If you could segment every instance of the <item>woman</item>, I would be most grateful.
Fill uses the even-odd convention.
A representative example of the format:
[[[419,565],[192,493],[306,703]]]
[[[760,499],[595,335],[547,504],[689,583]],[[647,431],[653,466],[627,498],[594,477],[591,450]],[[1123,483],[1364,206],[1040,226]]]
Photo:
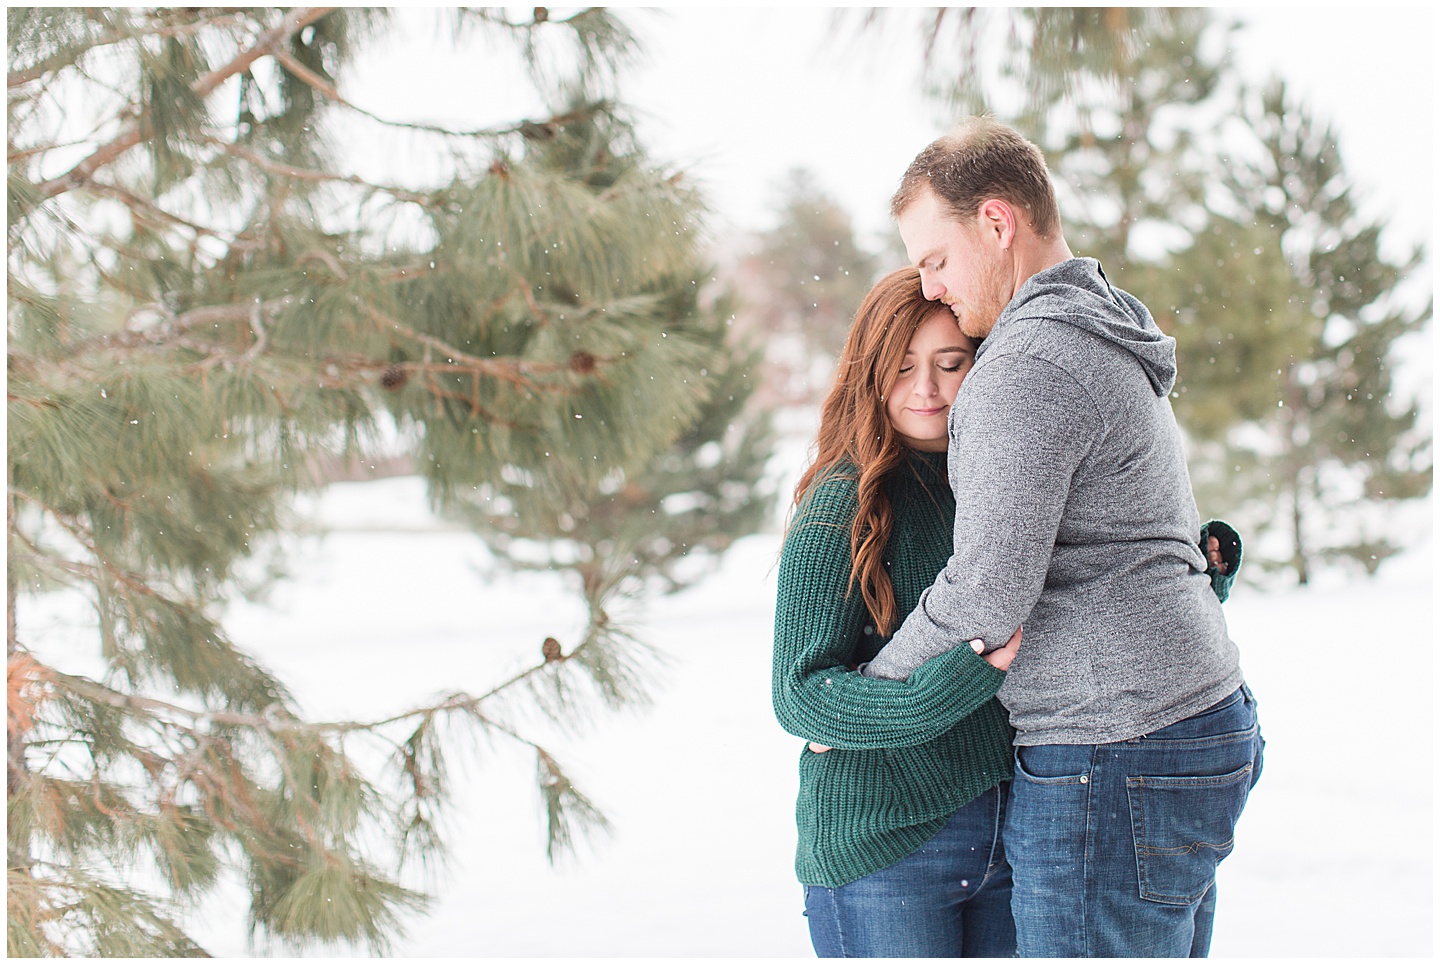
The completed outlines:
[[[1019,638],[984,659],[965,646],[930,661],[903,682],[862,677],[855,669],[880,649],[950,557],[955,502],[946,475],[949,407],[974,359],[975,343],[960,333],[948,308],[923,299],[918,272],[904,267],[877,282],[860,307],[841,357],[834,387],[823,405],[816,459],[800,481],[780,563],[772,697],[782,727],[809,741],[800,759],[797,867],[813,944],[821,957],[1010,957],[1015,949],[1008,868],[1000,835],[1012,765],[1011,732],[1004,709],[994,697]],[[1233,573],[1211,578],[1223,600]],[[1201,536],[1217,559],[1216,541]]]

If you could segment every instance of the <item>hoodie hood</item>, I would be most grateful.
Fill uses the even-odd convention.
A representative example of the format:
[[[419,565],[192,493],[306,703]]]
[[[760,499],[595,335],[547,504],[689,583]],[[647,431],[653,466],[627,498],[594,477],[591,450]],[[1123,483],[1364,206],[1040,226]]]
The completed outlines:
[[[1045,269],[1025,281],[997,320],[996,329],[1012,320],[1042,318],[1052,322],[1075,326],[1124,349],[1139,361],[1157,396],[1164,396],[1172,390],[1176,377],[1175,340],[1161,332],[1148,310],[1138,299],[1109,283],[1098,261],[1092,258],[1074,258]],[[984,349],[983,342],[976,359]]]

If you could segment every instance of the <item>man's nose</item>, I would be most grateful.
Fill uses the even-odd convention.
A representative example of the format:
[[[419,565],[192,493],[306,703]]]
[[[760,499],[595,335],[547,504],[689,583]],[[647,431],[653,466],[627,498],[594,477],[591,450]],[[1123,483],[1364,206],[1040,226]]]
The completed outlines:
[[[945,293],[945,289],[933,273],[921,271],[922,291],[924,298],[932,301],[939,300]]]

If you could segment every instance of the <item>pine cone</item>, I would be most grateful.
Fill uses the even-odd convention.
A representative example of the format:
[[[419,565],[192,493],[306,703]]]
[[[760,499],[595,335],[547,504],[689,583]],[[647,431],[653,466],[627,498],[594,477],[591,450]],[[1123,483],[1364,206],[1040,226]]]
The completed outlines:
[[[393,363],[383,371],[380,377],[380,383],[383,388],[393,391],[402,387],[408,381],[408,372],[401,366]]]
[[[569,366],[572,371],[582,375],[588,375],[594,372],[597,367],[598,359],[591,353],[583,350],[574,352],[569,360]]]
[[[564,659],[559,641],[552,637],[546,637],[542,645],[542,653],[547,663]]]

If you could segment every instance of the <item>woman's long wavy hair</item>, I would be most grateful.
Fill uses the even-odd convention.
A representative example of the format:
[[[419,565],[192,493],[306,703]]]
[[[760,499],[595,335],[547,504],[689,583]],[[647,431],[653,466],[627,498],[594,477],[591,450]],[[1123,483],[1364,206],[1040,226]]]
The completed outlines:
[[[886,413],[885,404],[915,332],[925,320],[942,307],[923,298],[919,272],[910,266],[887,273],[869,292],[857,312],[838,364],[835,383],[823,404],[815,460],[800,479],[793,496],[797,509],[816,479],[844,461],[858,468],[858,510],[851,529],[851,587],[858,585],[878,634],[887,636],[897,624],[895,593],[882,559],[893,528],[893,510],[883,488],[884,477],[904,463],[906,450]]]

